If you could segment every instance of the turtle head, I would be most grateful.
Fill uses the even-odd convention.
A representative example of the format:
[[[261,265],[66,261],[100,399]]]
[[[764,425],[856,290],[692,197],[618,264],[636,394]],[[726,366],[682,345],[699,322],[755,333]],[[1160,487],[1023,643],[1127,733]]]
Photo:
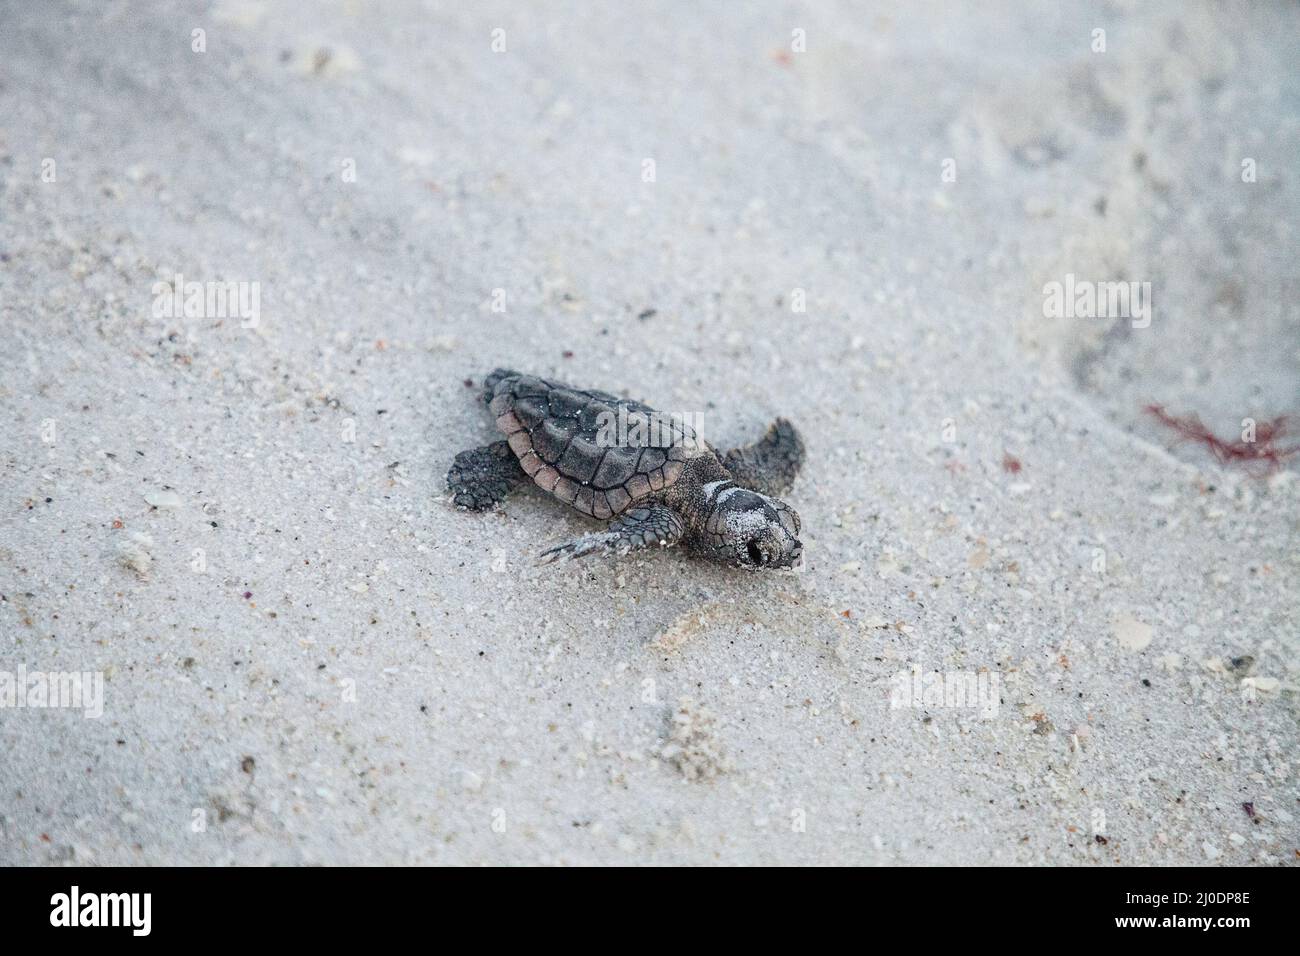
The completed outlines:
[[[791,568],[802,558],[802,545],[797,536],[801,526],[798,514],[784,502],[747,489],[732,486],[716,489],[711,502],[712,510],[706,527],[716,558],[747,568]]]

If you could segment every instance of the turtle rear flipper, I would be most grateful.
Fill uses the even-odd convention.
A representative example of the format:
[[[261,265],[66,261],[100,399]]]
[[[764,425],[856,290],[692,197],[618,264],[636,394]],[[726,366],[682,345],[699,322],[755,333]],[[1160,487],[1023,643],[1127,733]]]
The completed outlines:
[[[685,525],[680,516],[667,506],[658,503],[645,506],[634,506],[613,521],[605,532],[588,534],[547,550],[540,555],[540,563],[550,563],[561,558],[578,558],[599,552],[625,554],[633,550],[656,546],[669,547],[677,543],[684,534]]]
[[[789,491],[806,457],[805,446],[795,427],[786,418],[778,418],[769,427],[763,438],[753,444],[733,449],[720,456],[721,462],[737,484],[770,496],[781,496]]]
[[[479,448],[463,451],[457,455],[447,475],[447,485],[457,506],[474,511],[482,511],[499,504],[514,490],[529,479],[505,440]]]
[[[508,369],[497,367],[485,377],[482,390],[482,398],[485,404],[490,404],[494,396],[496,385],[506,379],[522,377],[521,373]]]

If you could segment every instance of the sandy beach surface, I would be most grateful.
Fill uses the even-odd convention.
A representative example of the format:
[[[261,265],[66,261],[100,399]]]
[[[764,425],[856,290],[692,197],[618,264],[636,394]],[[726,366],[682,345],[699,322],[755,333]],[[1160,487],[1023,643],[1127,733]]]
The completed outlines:
[[[11,864],[1295,864],[1300,858],[1296,689],[1300,679],[1300,493],[1295,460],[1226,465],[1141,410],[1154,402],[1228,437],[1299,410],[1300,7],[1293,3],[773,3],[757,5],[391,2],[6,2],[0,16],[0,673],[87,673],[100,707],[0,705],[0,862]],[[533,490],[484,515],[453,509],[442,480],[456,452],[495,438],[477,389],[494,366],[516,368],[697,416],[716,446],[746,444],[781,414],[803,430],[809,461],[789,500],[803,516],[804,572],[747,574],[669,552],[537,567],[538,552],[595,525]],[[1149,315],[1047,317],[1044,288],[1068,281],[1150,283]],[[176,279],[241,289],[247,309],[167,311]]]

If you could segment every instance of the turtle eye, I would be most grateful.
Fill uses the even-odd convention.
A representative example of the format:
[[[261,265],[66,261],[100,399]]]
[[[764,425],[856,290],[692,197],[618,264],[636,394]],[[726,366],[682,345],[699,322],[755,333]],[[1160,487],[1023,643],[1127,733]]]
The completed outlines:
[[[763,566],[766,562],[766,557],[756,540],[751,540],[747,546],[747,550],[750,562],[757,566]]]

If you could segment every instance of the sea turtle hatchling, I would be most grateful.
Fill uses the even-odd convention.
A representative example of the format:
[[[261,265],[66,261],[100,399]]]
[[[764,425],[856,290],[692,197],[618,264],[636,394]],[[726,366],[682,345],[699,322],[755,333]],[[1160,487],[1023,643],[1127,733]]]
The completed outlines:
[[[584,535],[542,553],[544,561],[608,552],[623,554],[642,547],[681,545],[704,557],[750,568],[791,568],[802,556],[799,515],[778,497],[790,488],[805,457],[802,439],[788,420],[777,418],[759,442],[719,454],[678,416],[671,417],[636,402],[599,391],[582,389],[501,368],[485,378],[483,397],[506,439],[458,454],[446,478],[457,506],[477,511],[493,507],[530,478],[541,489],[588,516],[610,521],[606,531]]]

